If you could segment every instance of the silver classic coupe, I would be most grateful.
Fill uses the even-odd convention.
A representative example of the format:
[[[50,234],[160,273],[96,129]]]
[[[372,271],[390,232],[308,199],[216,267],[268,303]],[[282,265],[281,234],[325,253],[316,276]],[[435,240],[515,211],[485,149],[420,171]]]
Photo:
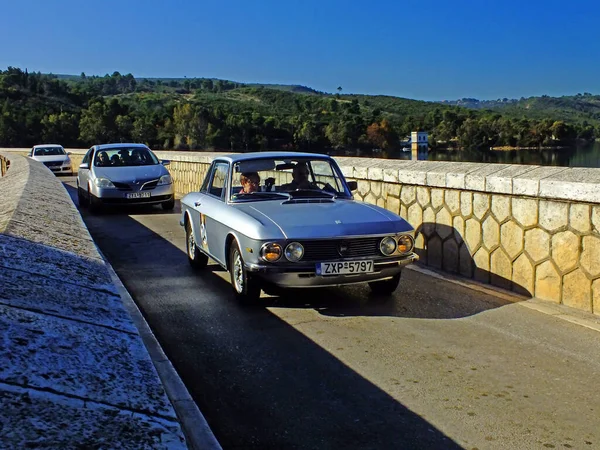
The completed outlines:
[[[406,220],[384,208],[354,200],[351,192],[357,188],[356,182],[347,182],[334,159],[326,155],[291,152],[262,152],[221,156],[213,160],[199,192],[190,192],[182,198],[180,224],[185,228],[188,260],[194,268],[204,268],[211,257],[228,271],[236,296],[241,300],[256,300],[260,295],[261,289],[270,286],[287,288],[336,286],[367,282],[376,294],[390,294],[397,288],[403,267],[419,258],[414,252],[414,229]]]

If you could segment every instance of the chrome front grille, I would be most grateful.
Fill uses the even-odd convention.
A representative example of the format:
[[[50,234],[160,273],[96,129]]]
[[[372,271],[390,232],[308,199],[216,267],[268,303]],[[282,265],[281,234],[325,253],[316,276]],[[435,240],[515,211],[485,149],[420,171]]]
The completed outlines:
[[[61,161],[47,161],[42,163],[47,167],[59,167],[63,164],[62,163]]]
[[[323,261],[344,259],[362,257],[370,257],[383,256],[379,249],[381,237],[371,237],[367,238],[357,238],[341,239],[299,241],[304,247],[304,252],[303,261]]]

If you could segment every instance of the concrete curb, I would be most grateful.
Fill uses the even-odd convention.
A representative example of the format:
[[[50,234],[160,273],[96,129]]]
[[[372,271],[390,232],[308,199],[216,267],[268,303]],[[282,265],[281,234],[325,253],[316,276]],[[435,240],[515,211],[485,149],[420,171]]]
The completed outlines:
[[[136,327],[162,382],[166,393],[173,406],[179,420],[189,448],[195,450],[223,450],[213,433],[204,417],[192,398],[178,374],[157,340],[139,309],[107,259],[102,255],[107,268],[125,307],[131,316],[133,322]]]

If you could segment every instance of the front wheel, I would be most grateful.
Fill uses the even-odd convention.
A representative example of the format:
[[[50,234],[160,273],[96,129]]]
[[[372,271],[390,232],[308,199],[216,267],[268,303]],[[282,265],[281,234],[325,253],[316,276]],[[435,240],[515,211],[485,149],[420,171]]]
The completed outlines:
[[[77,194],[78,204],[80,208],[84,208],[87,207],[87,201],[83,193],[83,189],[82,188],[78,186],[77,190]]]
[[[259,281],[249,275],[245,267],[244,263],[238,243],[234,240],[230,247],[229,256],[229,269],[231,281],[237,299],[243,303],[249,304],[258,300],[261,292],[261,287]]]
[[[401,275],[401,271],[390,279],[385,280],[370,282],[368,283],[373,293],[381,295],[390,295],[394,293],[398,286],[400,281]]]
[[[186,226],[186,237],[187,255],[189,264],[195,269],[201,269],[207,266],[208,260],[208,256],[201,252],[198,248],[195,240],[190,221],[187,221]]]

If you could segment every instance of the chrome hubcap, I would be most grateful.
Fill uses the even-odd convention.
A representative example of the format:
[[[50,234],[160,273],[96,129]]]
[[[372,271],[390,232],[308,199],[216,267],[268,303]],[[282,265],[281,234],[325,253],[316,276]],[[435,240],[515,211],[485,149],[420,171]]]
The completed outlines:
[[[188,254],[190,258],[190,259],[194,259],[195,253],[195,241],[193,235],[193,234],[190,230],[188,237]]]
[[[244,288],[244,283],[243,264],[239,252],[235,250],[234,254],[233,267],[233,276],[235,288],[238,293],[242,293]]]

